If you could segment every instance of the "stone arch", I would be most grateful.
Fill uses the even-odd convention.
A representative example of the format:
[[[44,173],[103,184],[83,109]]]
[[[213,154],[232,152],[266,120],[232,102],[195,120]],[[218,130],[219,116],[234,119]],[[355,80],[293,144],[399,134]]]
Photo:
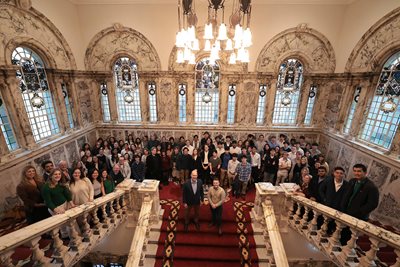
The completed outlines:
[[[354,48],[348,59],[345,69],[346,72],[380,72],[382,67],[385,62],[391,55],[400,50],[400,8],[397,8],[386,15],[373,25],[362,37]]]
[[[227,52],[221,51],[220,55],[221,59],[218,61],[220,68],[221,72],[239,72],[243,73],[248,71],[248,64],[244,63],[245,64],[239,64],[229,65],[229,57],[231,55]],[[174,46],[171,52],[169,57],[168,68],[169,71],[183,71],[187,72],[194,71],[194,66],[186,63],[182,64],[176,62],[178,48]],[[209,57],[209,53],[201,50],[196,53],[196,62],[205,57]],[[196,27],[197,36],[200,37],[204,35],[204,26]],[[230,33],[233,34],[233,32]]]
[[[111,67],[118,56],[127,55],[135,59],[138,65],[138,71],[161,71],[161,65],[159,57],[154,47],[148,39],[144,35],[133,29],[125,27],[120,24],[114,24],[113,26],[105,29],[96,34],[92,39],[86,51],[85,58],[85,69],[93,71],[110,71]]]
[[[306,24],[302,24],[297,27],[288,29],[278,34],[264,46],[257,59],[255,71],[260,72],[277,72],[282,61],[292,56],[299,58],[306,67],[306,71],[310,73],[331,73],[335,71],[336,63],[335,53],[331,44],[325,36],[319,32],[311,28],[308,28]]]
[[[39,54],[46,63],[48,68],[63,69],[68,70],[77,68],[75,60],[71,50],[64,37],[54,24],[41,13],[32,7],[19,8],[11,4],[0,4],[0,36],[3,41],[0,44],[0,51],[4,51],[4,54],[0,54],[0,65],[12,65],[11,60],[12,51],[19,45],[24,45],[33,49]]]

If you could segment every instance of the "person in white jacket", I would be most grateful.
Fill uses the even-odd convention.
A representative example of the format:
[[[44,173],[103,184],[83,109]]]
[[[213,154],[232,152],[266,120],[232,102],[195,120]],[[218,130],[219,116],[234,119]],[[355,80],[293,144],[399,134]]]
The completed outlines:
[[[130,179],[131,177],[131,168],[129,164],[122,155],[121,157],[120,155],[118,163],[119,167],[120,165],[120,170],[125,180],[126,179]]]

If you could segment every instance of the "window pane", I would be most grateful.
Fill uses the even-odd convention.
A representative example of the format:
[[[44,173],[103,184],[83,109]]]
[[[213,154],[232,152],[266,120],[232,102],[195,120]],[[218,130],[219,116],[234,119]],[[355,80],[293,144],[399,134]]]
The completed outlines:
[[[135,61],[126,57],[124,57],[117,60],[114,66],[114,74],[116,90],[116,96],[119,121],[127,122],[130,121],[141,121],[141,112],[139,90],[139,83],[137,71],[137,66]]]
[[[72,110],[68,94],[68,91],[66,86],[63,82],[62,87],[62,88],[64,99],[64,100],[66,107],[68,119],[71,130],[72,129],[74,128],[73,116],[72,115]]]
[[[219,109],[219,67],[217,63],[212,63],[207,59],[203,59],[196,64],[196,82],[195,105],[195,122],[200,123],[211,123],[215,124],[218,123]]]
[[[186,84],[179,84],[178,93],[179,111],[179,121],[182,122],[186,122],[186,106],[187,98],[186,100],[187,94],[187,88]]]
[[[228,94],[228,98],[227,117],[227,123],[229,124],[233,124],[234,122],[235,114],[235,110],[236,92],[236,86],[235,84],[230,84],[232,85],[229,85]]]
[[[39,141],[52,135],[59,133],[59,129],[51,93],[48,84],[43,62],[39,56],[30,49],[23,47],[18,47],[13,51],[12,58],[12,63],[19,66],[20,68],[16,73],[17,77],[20,81],[20,88],[24,104],[32,130],[35,141]],[[31,104],[35,99],[39,105],[35,107]]]
[[[263,124],[264,122],[265,109],[266,101],[266,94],[267,86],[264,84],[260,84],[259,89],[259,98],[258,103],[257,114],[256,123],[259,124]]]
[[[353,96],[352,102],[346,122],[344,127],[343,132],[347,134],[351,131],[350,130],[355,113],[356,108],[358,103],[358,100],[361,92],[361,88],[359,85],[357,88],[356,86],[355,92]]]
[[[108,90],[107,85],[104,81],[100,86],[101,94],[101,100],[103,117],[103,121],[106,122],[110,122],[111,120],[109,103],[108,94]]]
[[[317,86],[313,85],[311,85],[308,97],[307,109],[306,110],[306,115],[304,120],[304,124],[306,125],[310,125],[315,101],[317,92]]]
[[[298,109],[300,93],[303,77],[303,67],[300,61],[293,59],[289,59],[281,64],[278,76],[277,86],[277,90],[275,98],[275,102],[273,116],[273,124],[278,124],[295,125]]]
[[[148,83],[149,104],[150,112],[150,122],[157,122],[157,111],[156,92],[156,84],[153,82],[149,82],[151,83]]]
[[[8,148],[11,152],[19,147],[16,140],[8,115],[5,105],[3,102],[2,98],[0,98],[0,127],[2,131],[5,140]]]

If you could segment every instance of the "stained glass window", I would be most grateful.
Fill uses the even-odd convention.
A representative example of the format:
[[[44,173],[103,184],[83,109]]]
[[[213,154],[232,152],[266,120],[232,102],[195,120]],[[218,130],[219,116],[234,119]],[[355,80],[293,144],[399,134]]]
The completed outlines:
[[[206,58],[199,61],[196,65],[196,82],[195,105],[195,123],[209,123],[214,124],[218,123],[219,113],[219,67],[217,62],[211,62]]]
[[[109,104],[108,91],[107,84],[108,83],[104,82],[100,84],[101,96],[101,101],[102,107],[103,121],[106,122],[110,122],[111,120],[110,109]]]
[[[358,103],[361,91],[361,87],[359,86],[357,86],[355,90],[349,112],[343,130],[344,133],[348,134],[350,131],[352,123],[355,113],[356,108]]]
[[[156,91],[156,86],[155,82],[149,82],[147,86],[148,86],[148,91],[150,114],[150,122],[157,122],[157,110]]]
[[[400,51],[399,51],[387,60],[383,67],[377,87],[375,91],[375,94],[370,104],[369,109],[360,134],[360,139],[387,149],[389,149],[398,127],[400,120],[400,103],[399,99],[400,95]],[[394,110],[390,112],[386,112],[381,109],[382,104],[389,100],[392,98]]]
[[[236,94],[236,84],[230,84],[228,90],[228,98],[227,117],[227,123],[229,124],[233,124],[234,122],[235,116],[235,112]]]
[[[125,122],[132,121],[141,121],[141,111],[140,102],[139,85],[139,81],[137,71],[137,66],[136,62],[132,59],[126,57],[122,57],[117,60],[114,66],[114,74],[116,90],[116,94],[117,106],[119,121]]]
[[[303,66],[301,62],[296,59],[289,59],[281,64],[279,71],[277,85],[277,90],[275,98],[275,102],[273,116],[273,124],[295,125],[298,110],[300,93],[302,83],[303,79]]]
[[[259,124],[263,124],[264,122],[265,111],[266,99],[267,86],[264,84],[260,84],[259,89],[259,94],[257,112],[256,123]]]
[[[11,152],[19,147],[14,134],[7,111],[5,105],[1,96],[0,97],[0,127],[2,131],[5,140],[8,148]]]
[[[308,100],[307,104],[306,113],[304,121],[305,126],[306,125],[310,125],[311,123],[312,116],[315,102],[317,94],[317,86],[315,85],[311,85],[308,96]]]
[[[187,85],[183,83],[180,83],[178,86],[178,93],[179,111],[179,122],[183,122],[183,123],[187,121],[186,115],[187,91]]]
[[[51,92],[48,84],[45,70],[45,66],[42,60],[35,52],[28,48],[24,47],[17,47],[12,54],[12,63],[21,67],[17,70],[16,75],[20,82],[20,88],[24,104],[32,130],[35,141],[40,141],[53,135],[59,133],[59,128],[55,111]]]

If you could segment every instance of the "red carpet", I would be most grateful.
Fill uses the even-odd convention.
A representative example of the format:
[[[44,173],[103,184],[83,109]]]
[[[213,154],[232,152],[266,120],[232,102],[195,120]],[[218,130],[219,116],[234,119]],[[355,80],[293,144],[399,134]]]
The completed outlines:
[[[200,209],[200,231],[196,230],[194,224],[189,224],[189,231],[185,233],[183,219],[184,215],[181,200],[181,187],[172,183],[160,190],[160,197],[164,212],[163,219],[156,257],[156,262],[155,266],[206,266],[214,267],[237,266],[258,266],[258,261],[249,212],[252,208],[255,194],[254,189],[248,193],[246,200],[238,199],[230,199],[224,203],[223,210],[223,220],[222,224],[223,236],[218,236],[216,227],[207,227],[211,220],[211,215],[209,205],[202,205]]]

